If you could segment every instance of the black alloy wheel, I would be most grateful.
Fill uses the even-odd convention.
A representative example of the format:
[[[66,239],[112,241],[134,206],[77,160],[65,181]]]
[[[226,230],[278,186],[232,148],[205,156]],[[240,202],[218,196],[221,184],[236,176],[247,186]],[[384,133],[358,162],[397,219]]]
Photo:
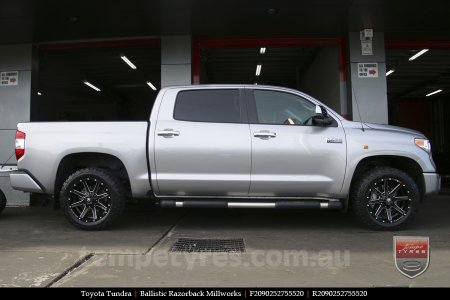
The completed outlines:
[[[110,226],[121,214],[124,210],[125,202],[124,189],[118,180],[109,171],[97,168],[88,168],[77,171],[68,177],[61,190],[60,200],[62,208],[67,219],[75,226],[81,229],[92,230],[103,229]]]
[[[410,176],[401,170],[389,167],[376,167],[363,174],[359,180],[355,182],[352,188],[350,203],[357,218],[363,223],[372,229],[381,230],[397,230],[402,228],[409,224],[415,216],[418,210],[421,198],[417,184]]]

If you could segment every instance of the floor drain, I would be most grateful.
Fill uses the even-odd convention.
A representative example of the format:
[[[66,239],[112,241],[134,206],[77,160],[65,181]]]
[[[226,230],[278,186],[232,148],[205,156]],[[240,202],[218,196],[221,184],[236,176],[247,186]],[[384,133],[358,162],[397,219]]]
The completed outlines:
[[[232,253],[245,252],[245,247],[243,239],[197,239],[181,238],[176,241],[176,243],[170,248],[170,252],[230,252]]]

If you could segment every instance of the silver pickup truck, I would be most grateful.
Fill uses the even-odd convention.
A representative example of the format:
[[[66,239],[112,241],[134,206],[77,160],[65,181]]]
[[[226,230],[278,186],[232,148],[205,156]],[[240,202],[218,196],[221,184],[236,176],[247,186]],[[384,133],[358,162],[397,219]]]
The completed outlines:
[[[390,230],[402,228],[413,219],[424,196],[439,191],[440,179],[432,159],[430,143],[422,133],[404,128],[348,121],[312,97],[298,91],[285,88],[255,85],[200,85],[162,88],[157,97],[148,122],[86,122],[20,123],[16,135],[16,153],[19,171],[11,174],[11,184],[16,189],[29,192],[51,194],[57,198],[66,217],[75,226],[82,229],[102,229],[112,224],[123,211],[127,197],[148,198],[164,207],[291,208],[353,210],[358,219],[373,229]]]

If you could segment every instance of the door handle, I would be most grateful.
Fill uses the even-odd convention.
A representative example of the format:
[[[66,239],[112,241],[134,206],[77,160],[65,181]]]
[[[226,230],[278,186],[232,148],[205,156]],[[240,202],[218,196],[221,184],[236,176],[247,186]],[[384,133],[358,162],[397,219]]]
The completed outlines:
[[[172,129],[163,129],[165,130],[158,131],[157,134],[158,136],[169,137],[179,136],[180,134],[180,132]]]
[[[275,132],[265,131],[261,131],[257,132],[254,132],[253,136],[258,138],[265,139],[274,138],[276,137],[276,133]]]

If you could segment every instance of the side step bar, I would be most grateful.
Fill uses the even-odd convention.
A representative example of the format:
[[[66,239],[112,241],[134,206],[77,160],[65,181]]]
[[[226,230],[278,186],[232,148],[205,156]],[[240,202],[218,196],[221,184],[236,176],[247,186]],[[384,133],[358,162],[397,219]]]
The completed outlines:
[[[339,210],[343,208],[343,203],[339,200],[332,200],[328,201],[320,200],[287,200],[263,202],[235,202],[218,199],[216,200],[168,200],[164,199],[159,201],[161,207],[182,208],[265,208],[288,209],[324,209]]]

